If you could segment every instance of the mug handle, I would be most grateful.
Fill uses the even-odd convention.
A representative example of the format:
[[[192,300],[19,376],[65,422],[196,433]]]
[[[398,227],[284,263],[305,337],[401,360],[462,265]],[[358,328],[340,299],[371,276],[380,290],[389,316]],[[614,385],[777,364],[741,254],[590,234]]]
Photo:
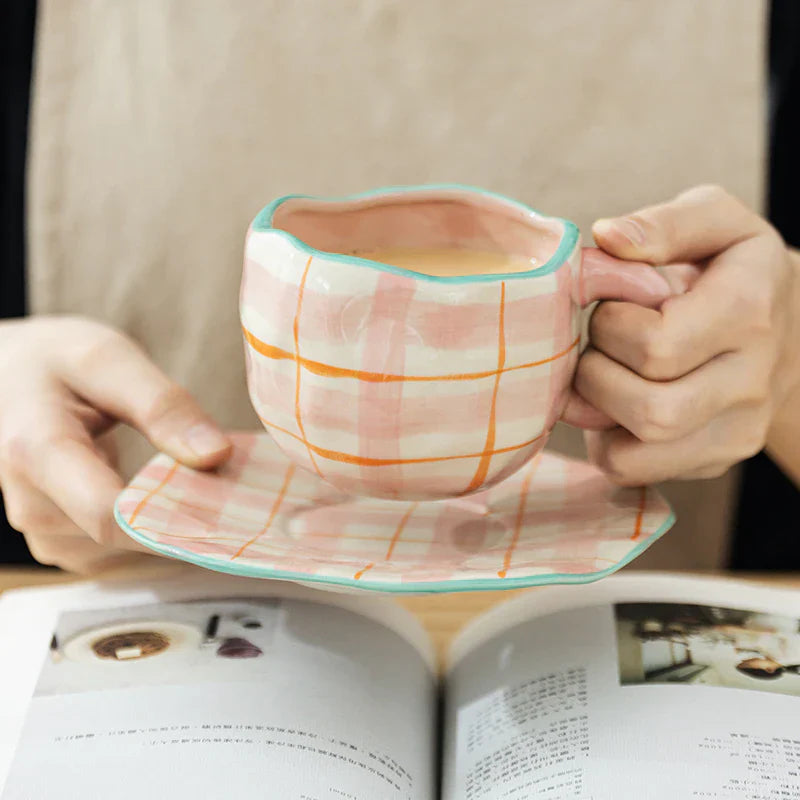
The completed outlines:
[[[664,301],[673,293],[667,280],[650,264],[643,262],[627,261],[616,258],[597,248],[584,246],[582,253],[581,278],[579,282],[579,304],[584,308],[599,300],[613,300],[638,304],[649,308],[658,309]]]
[[[573,299],[588,312],[583,325],[584,334],[581,346],[582,350],[590,343],[588,337],[588,325],[593,309],[588,308],[598,301],[609,300],[632,303],[657,310],[673,292],[668,282],[652,265],[642,262],[626,261],[611,256],[597,248],[585,247],[582,251],[580,278],[577,285],[578,296]],[[605,429],[616,426],[616,422],[604,413],[595,408],[571,389],[568,404],[568,413],[562,420],[573,426],[591,430]]]

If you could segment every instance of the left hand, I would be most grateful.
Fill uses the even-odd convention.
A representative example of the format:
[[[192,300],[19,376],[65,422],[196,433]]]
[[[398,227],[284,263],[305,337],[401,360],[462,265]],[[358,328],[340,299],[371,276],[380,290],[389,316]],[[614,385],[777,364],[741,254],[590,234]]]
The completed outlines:
[[[600,248],[615,257],[658,265],[675,292],[657,311],[622,302],[601,302],[591,319],[590,346],[579,361],[575,382],[576,397],[569,404],[563,420],[587,429],[588,456],[621,485],[639,485],[674,478],[713,478],[763,449],[773,416],[800,381],[800,273],[780,235],[764,220],[717,186],[693,188],[669,202],[644,209],[624,218],[597,221],[592,231]]]

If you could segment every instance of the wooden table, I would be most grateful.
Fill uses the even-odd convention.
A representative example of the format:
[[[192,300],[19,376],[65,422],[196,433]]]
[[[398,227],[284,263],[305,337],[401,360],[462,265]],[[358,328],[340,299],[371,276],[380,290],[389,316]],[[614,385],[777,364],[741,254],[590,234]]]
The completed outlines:
[[[429,633],[441,658],[455,635],[474,617],[496,604],[510,599],[524,592],[537,591],[535,589],[493,592],[476,592],[399,598],[398,602],[416,616]],[[0,591],[26,586],[40,586],[72,582],[80,578],[55,570],[5,567],[0,567]],[[748,573],[718,573],[718,574],[768,585],[800,589],[800,573],[778,573],[770,574]],[[176,569],[183,570],[182,566],[175,567],[174,562],[165,561],[156,569],[150,567],[133,570],[129,568],[104,574],[103,580],[126,580],[167,575]]]

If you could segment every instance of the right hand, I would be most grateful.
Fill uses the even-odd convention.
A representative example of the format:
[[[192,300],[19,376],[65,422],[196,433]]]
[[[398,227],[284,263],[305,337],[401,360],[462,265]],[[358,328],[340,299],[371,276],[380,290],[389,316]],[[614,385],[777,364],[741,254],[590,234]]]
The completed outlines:
[[[24,534],[32,554],[39,562],[78,572],[94,572],[140,556],[144,549],[124,534],[113,520],[113,504],[124,483],[115,468],[115,455],[109,431],[120,421],[136,427],[153,445],[188,466],[199,469],[214,468],[230,456],[231,443],[184,389],[171,382],[133,341],[112,328],[87,319],[68,317],[36,317],[0,322],[0,487],[10,525]]]
[[[591,429],[586,438],[589,458],[622,485],[641,485],[676,479],[718,478],[736,463],[759,452],[767,444],[790,473],[798,474],[797,399],[800,394],[800,274],[795,258],[772,225],[720,188],[700,185],[667,202],[640,210],[620,219],[598,221],[592,230],[603,251],[616,258],[640,261],[659,267],[674,291],[655,311],[617,300],[600,304],[591,319],[591,346],[582,354],[575,377],[575,394],[601,414],[582,426]]]

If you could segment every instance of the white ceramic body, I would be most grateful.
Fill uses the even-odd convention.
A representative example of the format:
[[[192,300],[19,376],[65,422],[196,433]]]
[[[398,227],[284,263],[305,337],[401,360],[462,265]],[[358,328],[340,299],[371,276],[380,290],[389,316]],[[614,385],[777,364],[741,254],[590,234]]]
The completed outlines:
[[[581,250],[577,228],[567,221],[545,216],[506,198],[463,187],[424,187],[383,190],[339,201],[293,197],[278,201],[262,211],[248,231],[241,296],[241,318],[246,346],[248,387],[253,406],[268,431],[287,456],[345,492],[386,498],[430,500],[474,493],[505,479],[539,452],[563,410],[578,357],[581,320]],[[515,274],[437,278],[368,261],[341,253],[402,245],[412,247],[464,247],[536,257],[532,270]]]

